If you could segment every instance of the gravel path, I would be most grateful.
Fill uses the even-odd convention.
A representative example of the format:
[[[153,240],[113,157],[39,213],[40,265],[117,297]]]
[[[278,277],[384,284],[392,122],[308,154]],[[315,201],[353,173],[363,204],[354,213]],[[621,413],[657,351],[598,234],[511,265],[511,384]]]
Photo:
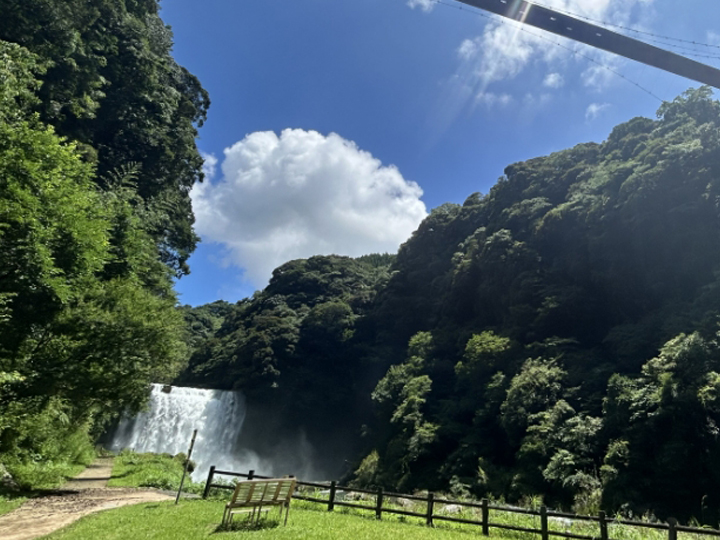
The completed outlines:
[[[0,540],[30,540],[48,534],[65,526],[88,514],[107,509],[144,502],[171,500],[172,496],[153,490],[126,488],[107,488],[107,482],[111,476],[112,458],[100,458],[75,478],[67,483],[59,490],[46,495],[30,499],[17,509],[0,517]]]

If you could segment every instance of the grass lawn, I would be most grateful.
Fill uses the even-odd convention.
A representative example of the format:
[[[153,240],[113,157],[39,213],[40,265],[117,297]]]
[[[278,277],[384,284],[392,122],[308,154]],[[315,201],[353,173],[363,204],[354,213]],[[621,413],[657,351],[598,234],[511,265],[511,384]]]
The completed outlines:
[[[293,501],[287,528],[269,520],[258,528],[238,527],[232,531],[223,531],[218,528],[229,493],[223,490],[210,490],[218,498],[207,500],[185,499],[177,506],[170,502],[142,504],[106,511],[86,517],[74,524],[45,538],[49,540],[112,540],[141,539],[154,540],[233,539],[237,538],[291,540],[390,540],[411,538],[415,540],[465,540],[473,538],[495,540],[539,540],[539,534],[491,527],[489,537],[483,537],[479,526],[451,523],[437,519],[438,515],[450,515],[451,511],[438,504],[435,509],[436,527],[429,529],[421,518],[405,517],[385,513],[381,522],[375,519],[373,510],[360,510],[340,507],[330,514],[320,505],[297,500]],[[110,486],[177,488],[182,471],[183,460],[166,455],[138,454],[126,451],[116,458]],[[570,534],[598,538],[600,532],[597,523],[551,518],[547,526],[559,535],[551,538],[558,540]],[[615,540],[668,540],[667,531],[630,527],[611,521],[608,525],[609,537]],[[493,509],[490,516],[490,523],[514,527],[540,529],[540,516]],[[452,516],[480,521],[479,510],[466,508]],[[677,540],[705,540],[710,537],[680,532]],[[0,498],[0,513],[20,504]],[[202,483],[190,484],[189,492],[201,492]],[[423,513],[425,503],[419,503],[414,511]],[[270,518],[278,516],[276,509],[271,509]],[[363,504],[374,504],[371,499]]]
[[[8,498],[0,495],[0,515],[7,513],[13,510],[22,504],[26,499],[25,497],[20,497]]]
[[[270,510],[270,519],[256,529],[242,528],[227,533],[216,530],[222,518],[224,503],[220,501],[186,500],[176,506],[171,502],[135,505],[91,515],[64,529],[44,538],[48,540],[122,540],[133,539],[156,540],[175,540],[251,538],[255,540],[271,539],[276,540],[392,540],[396,539],[431,540],[461,540],[481,536],[479,526],[472,531],[462,531],[439,528],[430,528],[419,524],[388,521],[378,521],[373,518],[335,512],[305,509],[295,502],[291,508],[287,527],[272,521],[277,515],[277,509]]]
[[[162,454],[140,453],[125,450],[115,457],[111,477],[108,483],[108,487],[146,487],[170,490],[178,490],[184,467],[184,457],[180,458]],[[188,473],[185,480],[183,491],[193,493],[202,493],[205,483],[193,483]]]

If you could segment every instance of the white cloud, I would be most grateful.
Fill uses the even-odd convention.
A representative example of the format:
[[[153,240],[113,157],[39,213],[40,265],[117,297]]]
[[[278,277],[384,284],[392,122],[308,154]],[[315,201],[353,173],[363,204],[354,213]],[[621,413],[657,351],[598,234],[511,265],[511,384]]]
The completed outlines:
[[[479,43],[476,41],[468,39],[465,39],[461,44],[457,52],[459,57],[464,60],[468,60],[472,58],[477,54],[479,47]]]
[[[585,116],[587,121],[592,121],[596,119],[606,110],[612,106],[608,103],[592,103],[587,107]]]
[[[616,55],[603,51],[595,51],[592,57],[594,61],[582,72],[581,77],[583,85],[595,91],[600,92],[606,89],[619,79],[618,72],[621,67],[622,59]]]
[[[713,31],[708,31],[707,34],[707,40],[709,44],[716,45],[720,45],[720,33]]]
[[[204,162],[203,161],[202,171],[204,174],[206,182],[214,178],[216,172],[216,168],[218,161],[216,157],[212,154],[208,154],[201,152]]]
[[[551,94],[547,93],[543,93],[538,95],[530,93],[527,93],[524,97],[522,101],[523,105],[528,112],[523,113],[527,115],[530,110],[535,109],[539,109],[543,107],[549,103],[552,98]]]
[[[472,94],[477,96],[486,93],[491,84],[515,78],[531,64],[543,63],[552,71],[544,80],[545,87],[558,88],[565,81],[558,71],[558,66],[564,66],[569,59],[585,64],[587,60],[570,52],[577,49],[585,56],[592,58],[603,64],[617,65],[613,56],[561,37],[499,17],[486,24],[481,35],[463,41],[457,52],[460,62],[456,75],[463,85],[473,89]],[[558,10],[596,20],[625,25],[638,25],[632,16],[636,7],[647,8],[653,0],[544,0],[542,4]],[[583,74],[584,85],[600,88],[607,83],[607,78],[612,76],[611,72],[593,63]],[[561,44],[564,48],[558,47],[555,43]]]
[[[543,86],[550,88],[561,88],[565,82],[563,76],[556,72],[547,74],[543,82]]]
[[[408,4],[411,8],[420,7],[423,11],[428,12],[432,10],[435,4],[435,0],[408,0]]]
[[[421,199],[422,190],[416,183],[405,180],[395,166],[385,166],[376,158],[334,133],[324,136],[317,132],[286,128],[279,136],[272,132],[255,132],[225,150],[221,182],[196,184],[191,193],[196,220],[196,229],[204,240],[222,244],[226,250],[226,263],[245,269],[244,278],[255,286],[264,286],[275,267],[289,260],[320,254],[336,254],[354,256],[375,252],[395,252],[428,213]]]
[[[513,99],[508,93],[497,94],[489,92],[485,92],[477,95],[476,98],[477,102],[485,105],[489,108],[499,107],[503,107],[507,106],[512,103]]]
[[[460,58],[469,64],[471,72],[470,77],[480,83],[481,93],[490,83],[514,77],[526,66],[533,54],[533,45],[530,39],[517,39],[517,29],[511,26],[492,22],[486,28],[483,34],[471,40],[465,40],[458,51]]]

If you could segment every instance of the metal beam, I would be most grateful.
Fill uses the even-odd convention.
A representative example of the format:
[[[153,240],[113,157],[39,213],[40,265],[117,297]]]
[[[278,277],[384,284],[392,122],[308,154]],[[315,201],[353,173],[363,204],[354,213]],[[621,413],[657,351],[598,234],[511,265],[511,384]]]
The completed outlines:
[[[720,89],[720,69],[712,67],[604,28],[532,3],[524,0],[457,0],[461,2],[570,39],[688,78]]]

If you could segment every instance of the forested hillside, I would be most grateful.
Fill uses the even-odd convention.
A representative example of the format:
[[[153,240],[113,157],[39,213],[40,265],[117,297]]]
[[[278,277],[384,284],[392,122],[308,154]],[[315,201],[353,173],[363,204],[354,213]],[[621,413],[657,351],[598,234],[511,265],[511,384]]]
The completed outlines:
[[[196,127],[202,122],[209,102],[198,81],[171,58],[172,35],[159,18],[157,0],[134,1],[0,0],[0,311],[0,474],[6,467],[21,487],[35,487],[57,481],[69,465],[92,458],[93,442],[105,419],[126,407],[137,410],[147,399],[149,382],[173,379],[186,359],[186,331],[172,287],[172,277],[187,271],[185,262],[195,243],[188,190],[201,176],[202,159],[195,146]]]
[[[719,298],[718,204],[720,192],[720,105],[702,88],[661,106],[658,121],[638,118],[615,128],[604,144],[586,144],[543,158],[511,165],[487,196],[473,195],[461,206],[438,208],[400,250],[392,280],[380,295],[374,313],[380,341],[398,347],[411,337],[405,361],[392,366],[372,394],[380,414],[373,440],[377,454],[371,454],[362,466],[362,478],[403,488],[461,483],[476,491],[516,499],[529,494],[541,494],[551,501],[582,506],[599,502],[612,511],[625,504],[639,512],[650,509],[662,515],[717,515],[718,502],[713,486],[719,474],[716,399],[719,363],[716,339]]]
[[[243,430],[243,442],[257,452],[270,450],[282,439],[309,437],[310,441],[321,448],[322,462],[316,464],[316,470],[337,471],[347,457],[357,451],[357,434],[360,425],[372,417],[367,397],[385,368],[370,353],[371,334],[365,324],[377,293],[387,284],[389,267],[395,256],[374,254],[355,259],[335,256],[320,256],[289,262],[277,268],[267,288],[232,307],[216,334],[199,346],[191,356],[187,370],[176,382],[180,384],[223,389],[241,389],[251,404]],[[191,311],[204,310],[205,305]]]
[[[720,506],[716,486],[720,476],[720,353],[716,339],[720,300],[720,104],[702,87],[661,106],[657,120],[638,118],[616,127],[603,144],[582,144],[568,150],[510,166],[487,195],[473,194],[461,205],[448,204],[435,209],[400,250],[389,269],[366,270],[360,261],[317,257],[280,266],[267,289],[235,307],[218,332],[197,350],[183,382],[242,389],[253,403],[270,395],[286,396],[287,423],[308,426],[317,445],[328,432],[351,437],[359,453],[354,482],[400,490],[445,489],[516,500],[539,495],[549,503],[582,510],[621,509],[716,522]],[[358,411],[373,409],[372,419]]]

